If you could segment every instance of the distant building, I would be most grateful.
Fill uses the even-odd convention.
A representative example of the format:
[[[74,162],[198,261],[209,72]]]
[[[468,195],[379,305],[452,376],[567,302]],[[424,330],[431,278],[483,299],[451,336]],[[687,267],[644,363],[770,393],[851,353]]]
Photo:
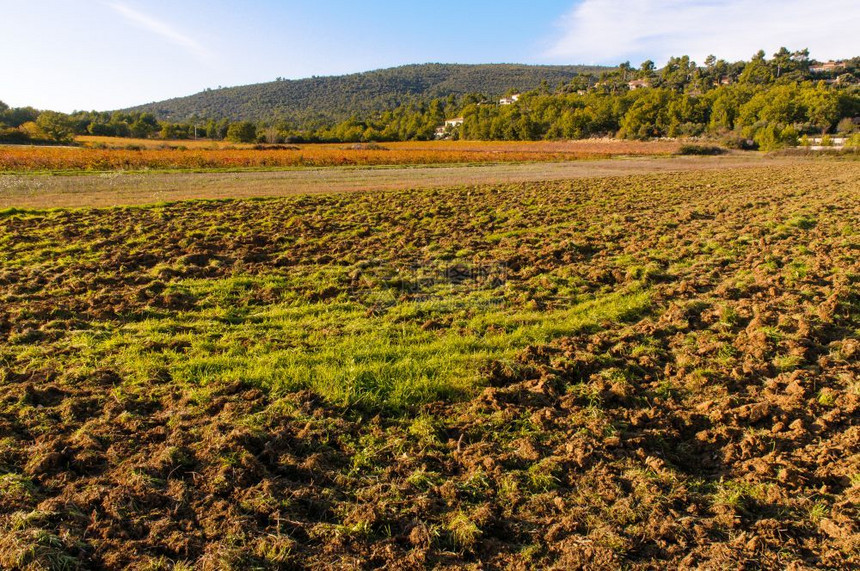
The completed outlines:
[[[445,139],[450,137],[452,130],[463,125],[465,118],[459,117],[446,120],[444,125],[440,125],[435,129],[434,138],[437,139]]]
[[[723,75],[725,76],[720,77],[718,81],[719,86],[720,85],[730,85],[734,82],[733,81],[731,77],[727,75]]]
[[[823,137],[807,137],[807,148],[814,151],[829,150],[836,150],[843,149],[847,139],[844,137],[833,137],[827,136],[827,138]]]
[[[650,82],[646,79],[637,79],[631,81],[627,83],[629,90],[633,90],[651,87],[650,86]]]
[[[815,74],[826,73],[830,73],[834,72],[839,71],[845,68],[844,62],[840,61],[834,61],[833,60],[823,63],[812,64],[809,69],[811,73]]]
[[[499,100],[499,105],[510,105],[518,101],[520,97],[520,94],[514,94],[509,97],[506,97]]]

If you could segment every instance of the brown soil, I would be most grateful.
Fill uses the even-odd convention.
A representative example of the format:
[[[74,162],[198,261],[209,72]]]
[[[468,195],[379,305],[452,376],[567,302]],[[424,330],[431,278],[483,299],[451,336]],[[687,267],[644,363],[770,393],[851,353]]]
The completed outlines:
[[[334,168],[265,172],[205,173],[119,173],[83,174],[63,176],[0,174],[0,208],[66,208],[138,205],[193,199],[219,199],[286,196],[306,194],[412,189],[471,184],[499,184],[536,181],[548,181],[652,173],[702,171],[794,164],[816,164],[810,159],[769,158],[750,154],[713,157],[633,158],[540,163],[420,167]]]
[[[605,323],[605,327],[524,350],[514,363],[493,363],[484,370],[485,387],[466,401],[430,403],[405,414],[333,406],[308,391],[281,395],[247,384],[207,387],[207,393],[157,375],[147,385],[124,384],[121,372],[105,368],[83,378],[47,368],[28,368],[25,356],[4,362],[0,384],[0,567],[172,569],[179,561],[195,568],[517,569],[634,568],[850,569],[860,565],[860,246],[860,171],[855,164],[836,164],[831,171],[823,166],[734,172],[720,183],[719,175],[633,178],[520,188],[515,195],[490,188],[467,190],[491,201],[551,195],[557,205],[586,193],[606,194],[607,206],[582,213],[606,228],[605,241],[561,247],[558,237],[522,245],[509,261],[518,280],[537,270],[567,266],[595,289],[646,279],[653,296],[653,312],[633,323]],[[12,218],[1,221],[5,239],[22,253],[37,229],[82,240],[84,224],[118,229],[100,238],[105,258],[124,270],[102,284],[92,267],[71,265],[42,276],[5,263],[0,274],[0,339],[6,348],[52,343],[82,320],[131,319],[145,308],[194,306],[194,299],[168,299],[146,271],[155,261],[132,257],[124,241],[134,225],[153,224],[165,241],[151,245],[161,259],[182,257],[189,276],[213,280],[239,266],[249,273],[275,272],[280,260],[263,255],[279,235],[280,224],[259,225],[257,237],[195,248],[169,242],[214,215],[250,220],[351,206],[310,197],[285,201],[195,203],[158,210],[126,209]],[[446,221],[468,216],[463,191],[442,192],[433,199],[386,195],[395,200],[450,200]],[[287,267],[337,250],[297,245]],[[666,248],[690,255],[671,272],[659,262]],[[363,252],[397,251],[396,243],[351,242]],[[611,260],[631,255],[646,269],[627,272]],[[328,234],[308,216],[305,237]],[[424,229],[411,227],[405,238],[422,237]]]

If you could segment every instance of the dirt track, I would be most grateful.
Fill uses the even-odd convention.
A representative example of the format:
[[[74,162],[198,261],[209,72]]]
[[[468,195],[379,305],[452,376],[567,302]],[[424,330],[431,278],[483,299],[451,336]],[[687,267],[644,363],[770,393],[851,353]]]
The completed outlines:
[[[504,164],[473,166],[366,168],[333,168],[259,172],[171,173],[148,173],[136,174],[114,173],[61,176],[39,175],[0,175],[0,208],[55,208],[102,207],[149,204],[182,200],[286,196],[300,194],[386,190],[497,183],[548,181],[576,178],[755,167],[796,163],[799,159],[771,158],[754,155],[719,157],[691,157],[614,159],[548,163]]]

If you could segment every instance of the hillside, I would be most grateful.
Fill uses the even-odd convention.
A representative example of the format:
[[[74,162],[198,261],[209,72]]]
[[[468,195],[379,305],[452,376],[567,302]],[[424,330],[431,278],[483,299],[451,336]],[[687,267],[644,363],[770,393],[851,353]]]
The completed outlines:
[[[134,107],[127,110],[150,112],[162,120],[183,121],[195,114],[200,117],[237,120],[270,120],[274,118],[301,121],[319,119],[321,123],[343,120],[355,114],[363,115],[396,107],[412,97],[442,97],[476,92],[496,97],[510,90],[527,90],[537,88],[543,80],[553,87],[560,82],[568,81],[578,73],[599,71],[604,68],[584,66],[537,66],[506,64],[465,65],[457,64],[420,64],[347,75],[278,81],[206,91],[193,95]]]

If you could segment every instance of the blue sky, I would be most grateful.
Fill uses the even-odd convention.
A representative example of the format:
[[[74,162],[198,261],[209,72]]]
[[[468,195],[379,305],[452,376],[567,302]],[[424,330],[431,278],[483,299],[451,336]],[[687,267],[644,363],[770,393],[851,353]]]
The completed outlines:
[[[312,2],[293,0],[0,0],[0,11],[4,22],[0,40],[3,73],[0,77],[0,99],[11,105],[70,111],[74,109],[113,109],[197,92],[206,88],[269,81],[277,77],[294,78],[355,72],[410,63],[439,62],[466,63],[617,63],[628,60],[636,65],[647,58],[661,64],[671,55],[688,54],[700,63],[709,52],[729,60],[746,59],[760,48],[771,54],[784,44],[791,49],[810,48],[814,58],[823,59],[860,55],[860,4],[855,0],[539,0],[528,2],[434,0],[430,2],[317,0]]]

